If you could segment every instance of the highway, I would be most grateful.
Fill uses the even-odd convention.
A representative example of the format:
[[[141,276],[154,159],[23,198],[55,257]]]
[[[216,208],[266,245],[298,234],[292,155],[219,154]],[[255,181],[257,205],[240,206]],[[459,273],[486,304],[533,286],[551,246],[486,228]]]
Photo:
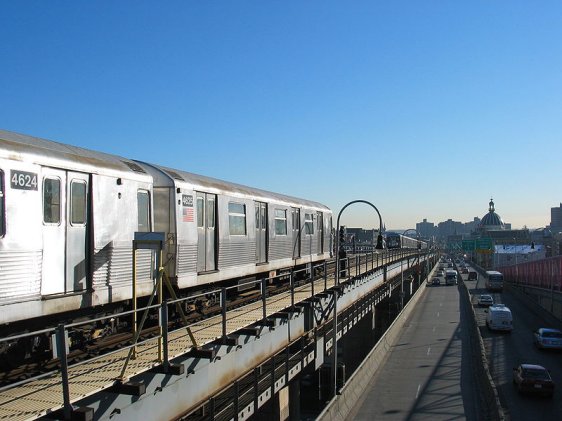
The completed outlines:
[[[362,399],[350,414],[347,420],[415,420],[419,419],[438,420],[460,419],[475,420],[482,419],[479,415],[476,382],[473,376],[470,342],[467,329],[463,327],[465,318],[470,316],[469,302],[461,301],[457,286],[442,286],[429,286],[407,322],[405,328],[387,359],[373,379]]]
[[[391,353],[372,380],[363,397],[351,413],[347,420],[378,420],[457,419],[476,420],[485,419],[483,409],[479,407],[479,379],[475,378],[468,331],[464,322],[471,314],[472,305],[485,347],[491,373],[497,389],[506,420],[557,420],[562,417],[562,352],[539,350],[534,346],[532,332],[539,327],[550,327],[561,328],[560,324],[519,293],[506,287],[502,293],[492,293],[495,302],[505,304],[512,310],[514,329],[511,333],[490,332],[485,324],[486,308],[478,307],[477,296],[486,292],[482,275],[478,281],[467,281],[467,275],[461,275],[470,295],[471,303],[461,300],[457,286],[428,286],[422,298],[413,312]],[[532,363],[542,365],[549,369],[557,387],[553,399],[522,395],[518,393],[512,383],[512,369],[520,363]]]
[[[510,333],[495,333],[489,331],[485,324],[485,309],[475,305],[475,312],[481,334],[485,345],[487,357],[490,363],[490,370],[498,391],[501,403],[508,420],[524,420],[539,419],[543,421],[548,420],[559,420],[562,416],[562,353],[555,351],[540,351],[533,344],[533,337],[532,332],[539,327],[551,327],[560,328],[560,324],[541,311],[537,311],[538,307],[515,291],[505,288],[502,293],[493,293],[494,302],[506,304],[512,310],[514,330]],[[512,384],[512,368],[521,363],[535,363],[543,366],[550,370],[551,375],[557,386],[553,399],[549,399],[519,395]],[[478,281],[466,282],[474,304],[478,294],[486,292],[484,288],[484,280],[481,276]]]

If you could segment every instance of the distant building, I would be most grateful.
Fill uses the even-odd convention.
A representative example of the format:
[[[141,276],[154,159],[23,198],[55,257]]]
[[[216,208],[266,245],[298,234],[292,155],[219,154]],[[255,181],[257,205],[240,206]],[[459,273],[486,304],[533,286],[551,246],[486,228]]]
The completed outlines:
[[[490,199],[489,206],[489,210],[487,214],[483,216],[477,229],[481,232],[494,231],[500,231],[506,229],[505,225],[500,215],[495,212],[495,208],[494,204],[493,199]]]
[[[447,238],[451,236],[462,235],[463,237],[467,237],[472,233],[478,230],[481,221],[479,217],[474,217],[473,221],[464,223],[455,221],[448,219],[447,221],[441,222],[436,226],[434,223],[426,221],[428,220],[423,218],[423,221],[416,224],[416,230],[420,235],[421,237],[426,239],[437,238],[443,240],[447,240]]]
[[[496,211],[494,201],[490,199],[488,211],[482,218],[474,217],[473,221],[462,223],[449,219],[436,225],[424,219],[416,225],[416,230],[423,238],[436,240],[456,249],[465,240],[482,240],[479,244],[491,244],[491,249],[480,249],[468,253],[484,267],[490,267],[508,262],[514,263],[516,259],[522,261],[554,256],[562,254],[562,203],[557,207],[551,208],[551,224],[545,228],[532,230],[526,228],[513,230],[511,223],[506,223]]]
[[[463,223],[455,221],[449,219],[446,221],[438,223],[438,237],[445,239],[453,235],[457,235],[463,232],[464,228]]]
[[[550,228],[552,233],[555,234],[561,232],[562,232],[562,203],[560,203],[560,206],[551,208],[551,217]]]
[[[372,229],[354,228],[350,228],[346,227],[345,232],[346,242],[354,242],[357,244],[376,244],[376,240],[378,235],[378,230]]]
[[[421,237],[427,239],[429,239],[436,235],[436,228],[434,224],[435,223],[429,222],[424,218],[422,222],[416,224],[416,230],[420,236]]]
[[[481,239],[491,239],[492,250],[476,250],[475,257],[478,264],[486,268],[498,267],[503,265],[544,258],[547,252],[547,248],[542,244],[535,243],[532,238],[530,232],[527,228],[514,230],[511,229],[511,224],[506,224],[495,210],[493,199],[490,199],[488,213],[483,216],[475,233],[475,237]]]
[[[491,199],[489,203],[489,211],[481,220],[477,230],[480,237],[491,238],[495,244],[518,244],[531,243],[529,231],[528,229],[514,230],[511,229],[511,224],[506,224],[495,210],[493,199]]]
[[[465,223],[464,225],[465,231],[464,229],[464,233],[469,234],[477,230],[481,222],[481,219],[477,217],[474,217],[473,221]]]

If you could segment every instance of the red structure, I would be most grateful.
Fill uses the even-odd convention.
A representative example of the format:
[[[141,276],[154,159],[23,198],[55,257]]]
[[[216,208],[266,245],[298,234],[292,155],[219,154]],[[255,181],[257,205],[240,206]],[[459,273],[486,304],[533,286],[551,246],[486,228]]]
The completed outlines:
[[[504,279],[513,283],[537,287],[557,291],[562,291],[562,256],[556,256],[550,258],[503,267],[500,269],[504,276]]]

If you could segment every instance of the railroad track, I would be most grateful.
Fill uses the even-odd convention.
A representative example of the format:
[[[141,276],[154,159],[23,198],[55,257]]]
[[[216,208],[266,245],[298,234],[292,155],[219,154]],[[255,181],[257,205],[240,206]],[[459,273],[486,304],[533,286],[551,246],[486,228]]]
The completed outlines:
[[[129,331],[121,331],[90,341],[77,349],[71,350],[67,357],[68,363],[72,364],[113,351],[117,349],[132,345],[134,338],[129,324],[122,328]],[[51,351],[45,352],[16,367],[0,372],[0,387],[2,387],[43,374],[60,371],[61,367],[60,359],[51,357]],[[261,299],[261,291],[253,290],[244,292],[237,296],[231,298],[227,305],[227,312]],[[220,314],[222,310],[219,305],[213,305],[185,315],[189,325]],[[147,340],[160,335],[160,328],[157,324],[143,329],[140,334],[139,341]],[[268,286],[267,295],[271,297],[287,291],[291,287],[286,283]],[[181,327],[183,323],[179,315],[169,322],[168,326],[170,330]],[[295,287],[301,286],[304,282],[298,282]]]
[[[116,332],[93,340],[85,341],[78,346],[72,347],[68,355],[68,363],[72,364],[122,348],[133,344],[133,338],[130,323],[124,323]],[[2,387],[43,374],[59,371],[61,367],[59,358],[52,358],[52,353],[50,349],[48,349],[14,367],[8,367],[0,372],[0,387]],[[253,290],[241,291],[238,295],[230,298],[227,304],[227,312],[261,299],[260,290]],[[222,310],[219,305],[214,304],[188,313],[186,317],[188,325],[195,323],[220,314]],[[363,267],[368,265],[370,255],[350,255],[347,270],[350,276],[362,271]],[[286,275],[287,281],[267,286],[267,296],[272,297],[288,291],[291,287]],[[160,334],[160,328],[153,319],[149,324],[140,334],[139,341],[147,340]],[[314,282],[333,277],[335,273],[335,264],[328,264],[320,267],[319,274],[314,276]],[[181,318],[177,315],[168,324],[169,330],[183,326]],[[294,283],[293,288],[298,288],[310,283],[310,276]],[[380,263],[377,257],[377,265],[385,262],[385,255],[381,255]],[[387,254],[386,262],[390,261]],[[373,268],[374,262],[370,261]]]

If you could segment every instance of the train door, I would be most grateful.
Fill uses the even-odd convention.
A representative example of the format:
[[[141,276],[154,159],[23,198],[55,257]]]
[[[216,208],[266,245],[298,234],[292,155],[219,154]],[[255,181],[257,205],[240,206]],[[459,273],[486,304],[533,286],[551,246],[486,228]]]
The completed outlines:
[[[82,291],[86,289],[87,266],[87,260],[88,256],[87,252],[88,206],[88,187],[89,177],[87,174],[67,172],[67,203],[66,207],[67,213],[66,240],[67,238],[66,255],[66,292]]]
[[[300,222],[300,209],[296,208],[291,208],[292,222],[292,230],[293,252],[293,258],[295,259],[301,256],[301,238],[300,229],[301,231]]]
[[[216,195],[202,192],[197,192],[197,216],[198,238],[198,257],[197,272],[206,272],[216,270],[216,233],[215,229],[216,225]]]
[[[43,261],[41,295],[76,292],[86,289],[87,265],[88,252],[87,247],[88,213],[88,190],[89,176],[86,174],[70,172],[48,168],[43,168],[43,189],[42,193],[43,209]]]
[[[317,250],[318,254],[323,253],[324,249],[324,226],[323,213],[321,212],[317,212]]]
[[[267,213],[267,204],[262,202],[255,202],[255,210],[256,232],[256,263],[263,263],[267,262],[267,243],[268,233],[267,226],[268,228]]]

